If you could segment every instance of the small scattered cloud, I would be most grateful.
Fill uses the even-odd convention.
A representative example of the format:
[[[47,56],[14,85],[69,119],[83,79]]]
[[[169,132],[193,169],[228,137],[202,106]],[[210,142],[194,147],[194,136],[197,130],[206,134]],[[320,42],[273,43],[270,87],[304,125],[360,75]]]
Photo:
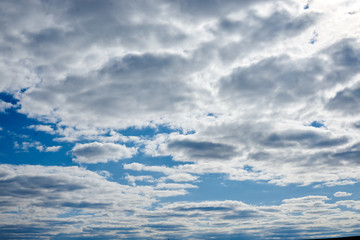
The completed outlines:
[[[47,125],[31,125],[27,128],[32,129],[33,129],[37,131],[42,131],[50,134],[54,134],[55,132],[55,130],[51,127],[53,126]]]
[[[45,152],[55,152],[59,151],[62,147],[63,146],[50,146],[45,148]]]
[[[345,197],[352,196],[352,193],[342,192],[339,191],[339,192],[334,193],[334,197]]]
[[[5,110],[10,108],[14,106],[14,105],[8,102],[2,101],[0,98],[0,113],[3,112],[5,112]]]
[[[14,143],[14,148],[21,151],[28,152],[31,148],[36,149],[40,152],[55,152],[59,151],[62,147],[63,146],[46,146],[42,144],[38,141],[24,141],[20,142],[16,141]]]

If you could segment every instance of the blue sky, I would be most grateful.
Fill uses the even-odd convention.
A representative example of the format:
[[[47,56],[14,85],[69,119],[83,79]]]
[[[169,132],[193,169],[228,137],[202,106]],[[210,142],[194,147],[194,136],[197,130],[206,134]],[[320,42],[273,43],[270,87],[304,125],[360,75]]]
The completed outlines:
[[[63,1],[0,1],[0,215],[0,239],[288,239],[339,237],[360,235],[360,114],[360,50],[359,46],[360,4],[357,0],[277,0],[227,1],[207,0]]]

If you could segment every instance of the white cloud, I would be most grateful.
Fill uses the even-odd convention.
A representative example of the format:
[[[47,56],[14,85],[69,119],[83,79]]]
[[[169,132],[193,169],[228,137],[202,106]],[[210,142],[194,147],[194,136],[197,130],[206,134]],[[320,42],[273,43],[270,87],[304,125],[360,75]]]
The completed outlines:
[[[149,166],[139,163],[134,162],[134,163],[129,164],[125,164],[123,165],[124,169],[138,171],[139,171],[159,172],[164,174],[168,176],[162,178],[163,181],[167,180],[171,180],[175,182],[183,182],[194,181],[198,179],[198,176],[195,176],[185,172],[189,170],[183,170],[180,168],[172,168],[164,166]]]
[[[50,134],[54,134],[55,132],[54,130],[51,126],[47,125],[31,125],[30,124],[29,129],[33,129],[37,131],[41,131],[46,132]]]
[[[13,104],[6,102],[5,102],[1,100],[0,101],[0,113],[3,112],[5,112],[6,109],[13,107]]]
[[[131,185],[136,186],[136,182],[139,181],[144,182],[142,181],[149,182],[154,182],[154,180],[153,176],[149,175],[132,176],[132,175],[127,174],[125,177],[125,178]]]
[[[339,192],[334,193],[334,197],[345,197],[352,196],[352,193],[343,192],[339,191]]]
[[[186,184],[170,183],[160,183],[156,185],[156,189],[178,189],[195,188],[199,188],[195,185],[191,184]]]
[[[46,147],[45,152],[56,152],[60,150],[62,146],[48,146],[50,147]]]
[[[120,144],[108,143],[92,142],[94,143],[76,144],[72,151],[74,157],[73,160],[80,163],[96,163],[112,161],[118,161],[125,158],[129,158],[136,154],[137,149],[133,147],[130,148]]]

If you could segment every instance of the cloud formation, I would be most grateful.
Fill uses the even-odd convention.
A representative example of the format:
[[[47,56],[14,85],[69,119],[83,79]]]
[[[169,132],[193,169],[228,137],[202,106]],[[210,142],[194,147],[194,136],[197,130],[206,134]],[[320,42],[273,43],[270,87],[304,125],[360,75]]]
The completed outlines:
[[[0,189],[1,215],[0,238],[41,237],[59,239],[93,238],[104,239],[201,239],[213,237],[219,239],[264,239],[343,235],[357,232],[359,203],[347,188],[360,182],[360,61],[359,4],[356,0],[272,1],[259,0],[227,1],[209,0],[61,1],[6,1],[0,1],[0,127],[5,148],[0,150]],[[248,182],[283,191],[293,186],[312,192],[302,196],[285,193],[274,202],[263,204],[261,199],[244,201]],[[244,196],[232,195],[220,197],[229,182],[244,190]],[[337,193],[326,191],[335,186]],[[26,165],[41,162],[44,166]],[[337,197],[350,197],[339,202]]]

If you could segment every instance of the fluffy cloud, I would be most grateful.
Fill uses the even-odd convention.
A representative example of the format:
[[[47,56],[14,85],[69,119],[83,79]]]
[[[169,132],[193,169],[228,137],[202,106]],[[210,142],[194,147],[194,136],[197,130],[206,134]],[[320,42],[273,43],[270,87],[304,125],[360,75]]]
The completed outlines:
[[[112,161],[117,161],[125,158],[129,158],[136,154],[137,149],[133,147],[129,148],[121,144],[107,143],[91,142],[93,143],[78,144],[72,149],[72,153],[74,157],[73,160],[80,163],[96,163]]]
[[[185,237],[199,240],[213,236],[247,239],[267,238],[308,237],[307,233],[324,236],[328,232],[351,233],[358,225],[358,202],[353,200],[330,203],[328,196],[311,196],[283,200],[279,205],[257,206],[238,201],[177,202],[173,199],[152,205],[161,198],[184,196],[196,188],[203,175],[215,173],[234,181],[259,181],[282,186],[295,184],[317,188],[358,183],[360,179],[359,68],[360,61],[359,36],[359,3],[354,0],[274,1],[257,0],[233,1],[204,0],[154,1],[65,1],[61,2],[35,0],[31,1],[0,1],[0,91],[11,95],[18,101],[14,110],[38,121],[26,129],[48,133],[61,143],[72,145],[73,164],[117,162],[124,158],[123,171],[130,186],[111,182],[94,172],[77,167],[1,166],[1,200],[3,207],[1,232],[12,237],[22,232],[44,233],[61,238],[92,237],[105,238],[145,238],[152,239]],[[18,140],[14,143],[16,151],[34,148],[41,152],[56,152],[62,147],[59,142],[47,147],[40,141]],[[0,113],[16,105],[0,99]],[[142,134],[149,130],[166,127],[165,131]],[[310,125],[315,122],[323,124],[319,129]],[[52,232],[48,230],[50,223],[57,223]],[[336,192],[335,197],[349,195],[344,192]],[[339,206],[345,206],[350,209],[344,212]]]
[[[55,124],[31,126],[34,130],[57,134],[60,141],[75,141],[87,139],[89,143],[78,143],[73,150],[74,161],[92,163],[113,161],[134,156],[138,150],[124,146],[127,142],[145,145],[143,153],[155,156],[171,155],[175,161],[192,162],[196,165],[212,161],[207,169],[211,172],[226,173],[232,180],[259,179],[282,185],[291,183],[310,184],[316,181],[323,185],[357,181],[359,176],[352,171],[358,167],[356,159],[359,150],[355,147],[360,137],[350,128],[356,128],[357,114],[353,109],[357,102],[359,49],[357,35],[341,28],[338,22],[351,22],[351,27],[356,28],[357,14],[346,14],[358,7],[354,2],[325,5],[319,1],[308,3],[288,2],[246,1],[221,3],[211,0],[204,9],[202,1],[169,2],[164,0],[153,5],[151,1],[145,4],[109,1],[103,4],[92,2],[83,7],[82,3],[67,1],[61,5],[36,1],[27,4],[27,13],[17,3],[3,2],[5,10],[1,22],[9,18],[16,19],[4,27],[3,36],[4,50],[2,68],[8,69],[0,89],[14,94],[19,101],[19,111],[31,117]],[[136,136],[125,137],[115,131],[132,127],[156,127],[162,124],[179,130],[178,134],[163,134],[152,139],[142,139]],[[303,125],[316,120],[324,121],[325,129],[312,129]],[[179,168],[171,174],[192,174]],[[343,175],[336,171],[335,166],[342,166]],[[190,130],[196,133],[192,136],[183,134]],[[206,173],[206,168],[199,167],[198,172]],[[4,39],[13,39],[11,45]],[[188,164],[182,168],[195,168]],[[272,167],[282,163],[282,168]],[[246,170],[248,165],[253,171]],[[223,161],[229,161],[225,167]],[[306,171],[309,167],[315,171]]]

